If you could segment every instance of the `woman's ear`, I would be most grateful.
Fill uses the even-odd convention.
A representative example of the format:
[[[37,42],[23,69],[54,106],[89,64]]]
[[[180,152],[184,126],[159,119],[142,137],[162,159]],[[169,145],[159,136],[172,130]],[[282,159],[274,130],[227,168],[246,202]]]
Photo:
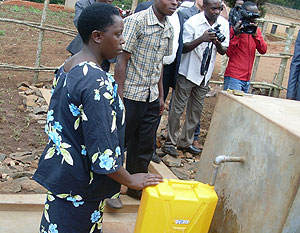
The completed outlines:
[[[96,43],[99,43],[100,44],[102,39],[103,33],[101,31],[95,30],[94,30],[91,35],[91,39]]]

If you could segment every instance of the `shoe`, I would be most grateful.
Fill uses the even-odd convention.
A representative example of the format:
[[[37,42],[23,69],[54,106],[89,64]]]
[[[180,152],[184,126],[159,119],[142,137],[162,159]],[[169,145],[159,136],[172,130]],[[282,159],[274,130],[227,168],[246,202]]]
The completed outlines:
[[[111,208],[115,209],[119,209],[123,208],[123,205],[121,200],[119,196],[118,198],[110,199],[106,199],[106,204]]]
[[[161,160],[156,153],[157,152],[153,152],[151,160],[152,161],[158,164],[162,161]]]
[[[128,188],[127,193],[127,195],[131,197],[136,199],[141,200],[142,192],[141,190],[136,190]]]
[[[203,151],[202,150],[192,145],[191,145],[187,147],[177,147],[178,150],[182,150],[184,152],[188,152],[192,154],[199,154]]]
[[[161,148],[163,152],[170,155],[175,157],[179,156],[179,154],[176,149],[175,146],[171,145],[166,145],[164,144]]]

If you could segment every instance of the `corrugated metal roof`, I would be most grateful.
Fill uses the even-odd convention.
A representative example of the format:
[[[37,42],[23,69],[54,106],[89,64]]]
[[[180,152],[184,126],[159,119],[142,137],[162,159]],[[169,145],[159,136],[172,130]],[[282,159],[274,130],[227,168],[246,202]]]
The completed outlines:
[[[264,9],[265,9],[267,14],[271,14],[280,16],[293,19],[300,19],[300,10],[293,9],[281,6],[268,3],[265,3],[264,5]]]

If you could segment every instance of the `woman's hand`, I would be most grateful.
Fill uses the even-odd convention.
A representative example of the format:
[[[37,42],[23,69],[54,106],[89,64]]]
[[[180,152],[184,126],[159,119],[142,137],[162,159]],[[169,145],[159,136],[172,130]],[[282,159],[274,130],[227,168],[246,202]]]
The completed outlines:
[[[159,184],[161,182],[163,182],[163,178],[159,175],[150,173],[137,173],[131,175],[131,179],[132,181],[130,185],[128,185],[129,188],[137,190],[141,190],[146,187],[149,186],[151,186]]]
[[[156,174],[148,173],[143,173],[129,174],[122,166],[119,170],[113,173],[107,174],[107,176],[108,176],[114,180],[132,189],[139,190],[140,190],[148,186],[156,185],[163,181],[163,180],[162,176]]]

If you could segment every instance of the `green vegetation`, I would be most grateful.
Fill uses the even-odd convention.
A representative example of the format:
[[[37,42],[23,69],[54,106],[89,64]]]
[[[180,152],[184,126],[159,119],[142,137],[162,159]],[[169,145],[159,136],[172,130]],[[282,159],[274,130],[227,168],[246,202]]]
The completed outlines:
[[[40,21],[42,14],[42,10],[31,7],[4,5],[1,8],[6,10],[1,10],[0,13],[0,17],[5,18],[10,18],[22,20],[25,18],[29,19],[29,21],[40,22]],[[72,13],[61,11],[58,12],[49,10],[48,9],[47,14],[46,23],[49,24],[55,25],[64,26],[66,22],[73,21],[74,15],[74,13]],[[27,15],[31,15],[32,20],[31,18],[30,20]]]
[[[64,5],[65,1],[66,0],[50,0],[50,4],[55,4]],[[44,0],[31,0],[29,1],[40,3],[44,3]]]
[[[271,3],[276,4],[290,8],[297,9],[299,9],[300,11],[300,1],[298,0],[267,0],[267,2]]]
[[[0,30],[0,36],[5,36],[6,34],[5,30]]]
[[[256,3],[260,8],[264,3],[268,2],[269,3],[280,5],[286,7],[295,9],[299,9],[300,11],[300,1],[298,0],[249,0]],[[236,0],[227,0],[226,2],[228,3],[230,7],[233,7],[235,4]]]

